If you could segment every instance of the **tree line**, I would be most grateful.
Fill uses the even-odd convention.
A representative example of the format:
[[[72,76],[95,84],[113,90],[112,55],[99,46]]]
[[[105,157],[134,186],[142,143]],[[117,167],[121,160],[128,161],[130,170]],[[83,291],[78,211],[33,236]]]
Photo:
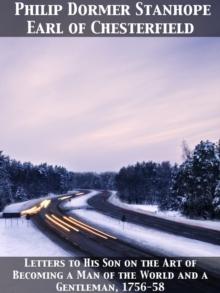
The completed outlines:
[[[38,165],[34,165],[30,162],[24,163],[15,160],[11,160],[8,156],[4,156],[2,152],[0,152],[0,210],[4,209],[4,206],[10,203],[22,201],[40,197],[40,196],[44,196],[49,193],[56,193],[54,194],[64,193],[75,188],[90,189],[115,189],[115,172],[106,172],[99,174],[91,172],[82,173],[74,172],[69,172],[65,167],[47,165],[46,163]]]
[[[184,161],[180,166],[172,165],[168,162],[157,163],[153,162],[148,162],[138,163],[133,166],[123,167],[116,176],[116,187],[118,191],[118,195],[121,200],[129,203],[150,204],[158,204],[161,210],[178,210],[190,217],[196,217],[209,218],[220,217],[220,145],[209,141],[201,141],[191,152],[186,144],[183,145],[184,157]]]
[[[93,172],[71,172],[60,166],[53,166],[46,164],[34,165],[30,162],[24,163],[11,159],[0,152],[0,211],[7,204],[39,197],[51,193],[60,194],[76,188],[87,189],[96,189],[117,190],[119,198],[125,202],[139,204],[157,204],[161,210],[178,210],[189,217],[220,218],[220,143],[217,144],[209,141],[201,141],[192,152],[184,142],[183,149],[184,158],[183,163],[178,166],[167,161],[160,163],[151,161],[139,163],[122,168],[118,173],[112,172],[105,172],[100,174]]]

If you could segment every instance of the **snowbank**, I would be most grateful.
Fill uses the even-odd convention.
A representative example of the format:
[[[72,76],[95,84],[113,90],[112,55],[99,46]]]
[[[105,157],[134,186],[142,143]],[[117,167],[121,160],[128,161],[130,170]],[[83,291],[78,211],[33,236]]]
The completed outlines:
[[[173,235],[168,233],[162,232],[152,229],[142,227],[134,224],[128,223],[123,223],[118,220],[104,215],[95,211],[89,210],[85,211],[81,210],[74,210],[73,214],[78,216],[83,219],[87,220],[91,224],[96,225],[104,231],[108,232],[113,235],[121,239],[125,239],[126,241],[131,242],[137,245],[154,252],[166,256],[184,256],[188,257],[215,256],[220,256],[220,246],[207,243],[200,241]]]
[[[159,252],[161,255],[172,256],[220,256],[220,246],[215,245],[196,240],[174,235],[156,230],[139,226],[131,223],[123,223],[120,221],[111,217],[102,214],[93,210],[88,209],[89,206],[87,202],[89,198],[93,196],[98,193],[95,191],[93,191],[85,196],[81,196],[77,198],[73,198],[69,203],[64,204],[65,207],[71,208],[77,208],[70,211],[71,214],[76,215],[90,223],[92,225],[96,225],[104,231],[108,232],[113,235],[119,238],[150,250],[151,251]]]
[[[88,208],[89,206],[87,202],[89,199],[99,193],[98,191],[91,190],[88,194],[84,195],[85,194],[80,195],[77,197],[72,198],[68,201],[64,201],[61,205],[60,207],[65,210],[73,209],[77,209]]]
[[[188,224],[193,226],[197,226],[201,227],[215,230],[220,231],[220,221],[202,220],[195,220],[189,219],[180,214],[180,212],[176,211],[160,211],[157,205],[142,205],[128,204],[123,202],[117,197],[116,192],[112,192],[112,194],[108,200],[110,203],[116,206],[126,209],[131,210],[145,214],[148,214],[154,216],[159,217],[181,223]]]
[[[36,256],[38,257],[42,256],[46,257],[71,256],[70,254],[44,235],[41,231],[38,230],[32,222],[24,219],[9,219],[5,220],[0,218],[0,256],[31,256],[29,257]]]
[[[30,200],[17,203],[14,203],[9,205],[4,208],[3,212],[11,213],[12,212],[21,212],[21,211],[29,208],[37,204],[43,200],[49,198],[51,198],[57,196],[53,194],[49,194],[48,196],[35,199]]]

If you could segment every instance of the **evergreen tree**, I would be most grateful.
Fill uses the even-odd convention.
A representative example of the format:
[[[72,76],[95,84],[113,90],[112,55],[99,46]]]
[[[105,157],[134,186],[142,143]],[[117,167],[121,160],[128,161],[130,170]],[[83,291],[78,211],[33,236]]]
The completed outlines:
[[[14,201],[17,202],[28,200],[28,197],[23,187],[19,186],[16,191],[14,197]]]
[[[205,142],[201,141],[196,147],[191,157],[186,160],[180,167],[178,172],[174,180],[173,187],[173,191],[176,196],[182,199],[180,206],[184,214],[189,216],[202,217],[206,218],[209,217],[213,217],[214,213],[213,206],[213,199],[215,191],[216,186],[219,178],[219,170],[220,162],[219,157],[217,153],[217,148],[215,144],[208,141]]]
[[[116,176],[116,187],[118,191],[118,196],[124,201],[130,203],[138,203],[159,204],[166,197],[167,197],[170,191],[171,182],[172,174],[172,167],[169,162],[163,162],[159,164],[150,161],[148,162],[137,163],[136,165],[122,168]]]
[[[1,151],[0,154],[0,210],[7,204],[13,201],[12,194],[11,186],[12,186],[9,176],[8,171],[8,158],[4,156],[3,155]]]
[[[220,182],[219,180],[215,190],[214,198],[212,204],[213,202],[213,205],[215,216],[216,217],[220,218]]]

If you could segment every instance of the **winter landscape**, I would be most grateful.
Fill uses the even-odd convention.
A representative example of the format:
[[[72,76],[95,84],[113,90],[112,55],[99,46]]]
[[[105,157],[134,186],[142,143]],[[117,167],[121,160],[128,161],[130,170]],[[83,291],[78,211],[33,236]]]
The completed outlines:
[[[23,164],[1,154],[1,197],[2,217],[0,221],[1,225],[1,256],[40,255],[44,256],[71,255],[81,255],[84,251],[79,251],[80,245],[67,250],[53,239],[47,237],[48,232],[43,228],[39,230],[39,223],[34,219],[39,213],[45,222],[46,211],[32,210],[46,200],[53,201],[66,216],[72,215],[90,225],[130,245],[152,253],[152,255],[167,256],[216,257],[220,256],[220,238],[216,237],[220,232],[220,187],[219,183],[220,149],[219,145],[208,141],[199,143],[191,152],[184,142],[183,151],[186,160],[180,165],[172,165],[168,162],[157,163],[151,162],[139,163],[133,166],[123,167],[118,173],[110,172],[98,174],[94,173],[78,173],[68,172],[65,168],[49,166],[45,164],[37,166],[27,163]],[[23,217],[9,219],[13,213],[17,213]],[[33,249],[32,241],[40,244]],[[146,224],[145,219],[149,221],[148,217],[154,224]],[[33,221],[27,220],[27,216],[33,216]],[[117,251],[106,252],[115,255]],[[55,218],[60,224],[66,224]],[[43,193],[48,196],[42,198]],[[50,206],[42,209],[48,210]],[[31,241],[26,241],[31,236]],[[103,252],[96,250],[98,254]],[[174,229],[179,229],[179,233]]]
[[[210,283],[215,286],[220,274],[220,143],[219,130],[220,124],[219,107],[220,41],[212,39],[208,42],[202,39],[147,40],[119,40],[115,43],[105,39],[93,40],[54,40],[42,39],[35,43],[30,39],[21,41],[7,38],[1,46],[0,64],[4,71],[0,86],[0,131],[1,135],[0,154],[0,257],[34,256],[39,257],[88,257],[193,258],[199,259],[199,269],[208,271],[211,275]],[[208,288],[198,281],[196,288],[206,293]],[[174,284],[176,291],[181,286]]]

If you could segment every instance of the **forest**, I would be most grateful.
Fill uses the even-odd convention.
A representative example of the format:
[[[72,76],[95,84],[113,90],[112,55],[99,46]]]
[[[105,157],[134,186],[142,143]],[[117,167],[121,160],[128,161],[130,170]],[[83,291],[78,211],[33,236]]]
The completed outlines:
[[[209,141],[201,141],[191,152],[185,142],[183,145],[183,163],[179,165],[171,165],[169,161],[160,163],[150,162],[137,163],[136,165],[122,168],[116,176],[116,189],[121,200],[129,203],[148,204],[158,204],[161,210],[178,210],[183,214],[190,217],[207,219],[220,217],[220,143],[216,144]]]
[[[138,163],[121,168],[119,172],[105,172],[100,174],[93,172],[86,172],[82,173],[69,171],[65,168],[60,166],[53,166],[46,164],[34,165],[30,162],[24,163],[11,159],[0,151],[0,211],[8,204],[39,197],[51,193],[60,194],[76,188],[89,189],[112,190],[117,190],[119,198],[123,201],[128,203],[147,204],[157,204],[161,210],[178,210],[185,215],[194,218],[220,218],[220,143],[215,143],[208,141],[201,141],[191,152],[186,143],[183,143],[183,161],[181,165],[171,164],[168,160],[160,163],[151,161]]]
[[[99,174],[91,172],[80,173],[76,172],[69,172],[65,167],[47,165],[46,163],[38,165],[34,165],[30,162],[24,163],[15,160],[11,160],[8,156],[4,156],[2,152],[0,152],[0,210],[2,210],[6,204],[27,200],[44,196],[49,193],[61,194],[76,188],[89,189],[89,188],[96,189],[115,189],[115,173],[111,172],[107,172]]]

